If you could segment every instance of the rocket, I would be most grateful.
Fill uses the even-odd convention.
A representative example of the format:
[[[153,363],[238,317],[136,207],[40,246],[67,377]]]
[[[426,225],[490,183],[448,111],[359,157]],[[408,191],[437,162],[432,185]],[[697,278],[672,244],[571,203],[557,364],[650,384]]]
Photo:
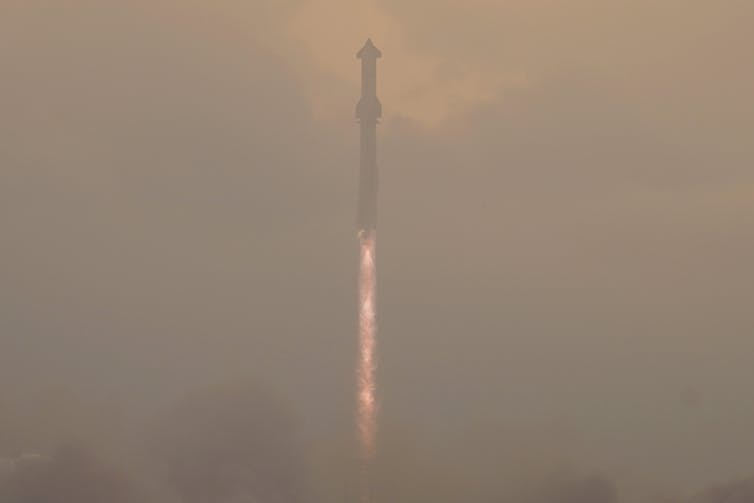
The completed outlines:
[[[360,232],[370,233],[375,231],[377,220],[378,178],[376,148],[376,128],[378,121],[382,114],[382,107],[377,97],[376,90],[376,62],[382,55],[369,38],[356,56],[361,60],[362,73],[361,96],[356,108],[356,117],[360,124],[360,165],[357,228]]]

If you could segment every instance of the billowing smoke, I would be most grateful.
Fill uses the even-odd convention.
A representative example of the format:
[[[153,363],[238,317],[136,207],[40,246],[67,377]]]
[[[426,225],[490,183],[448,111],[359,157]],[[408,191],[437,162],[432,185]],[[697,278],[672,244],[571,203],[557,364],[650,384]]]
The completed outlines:
[[[618,499],[618,492],[613,482],[602,475],[595,474],[587,477],[554,477],[549,480],[531,496],[527,499],[525,503],[616,503]]]
[[[304,467],[295,421],[286,407],[265,389],[244,383],[235,383],[195,393],[179,404],[161,425],[154,444],[157,456],[164,462],[168,481],[184,503],[220,503],[240,501],[256,501],[274,503],[295,503],[302,500]]]
[[[738,480],[725,484],[712,486],[691,499],[690,503],[754,503],[754,478],[748,478],[750,479]]]
[[[343,464],[353,464],[356,280],[352,209],[357,145],[351,113],[357,85],[352,51],[369,19],[383,26],[386,70],[379,86],[388,107],[381,125],[380,159],[384,159],[379,268],[379,443],[373,467],[374,502],[517,502],[504,491],[514,482],[562,455],[586,470],[598,469],[614,478],[622,502],[648,503],[654,491],[676,495],[683,501],[711,482],[754,473],[753,337],[753,299],[754,125],[753,2],[547,1],[510,2],[199,0],[6,0],[0,3],[0,110],[0,240],[0,467],[7,475],[0,503],[57,498],[58,502],[85,503],[85,496],[65,492],[80,482],[111,501],[142,491],[143,477],[175,498],[139,498],[144,503],[195,501],[193,478],[203,481],[212,500],[298,498],[277,488],[300,483],[303,454],[287,440],[298,428],[273,398],[250,406],[241,392],[208,391],[173,411],[146,451],[145,425],[189,391],[250,368],[265,376],[305,418],[304,438],[319,446],[343,439]],[[323,456],[312,456],[323,502],[343,501],[345,473]],[[433,446],[427,456],[386,455],[392,427],[411,430],[402,443]],[[426,129],[403,117],[402,104],[414,102],[426,112],[452,113],[447,122]],[[699,492],[702,502],[748,497],[744,483]],[[52,465],[21,475],[15,463],[25,452],[52,458]],[[95,447],[77,462],[57,448],[69,435]],[[465,104],[481,79],[501,89]],[[537,497],[571,494],[581,482],[563,483]],[[354,15],[368,3],[387,16]],[[437,99],[438,87],[459,100]],[[630,500],[632,490],[651,496]]]
[[[246,380],[211,387],[192,393],[133,435],[118,441],[119,445],[104,445],[98,440],[57,441],[63,446],[46,453],[10,453],[0,445],[0,503],[234,503],[238,502],[297,503],[304,500],[306,467],[297,421],[285,404],[268,389]]]
[[[143,499],[124,473],[103,462],[90,452],[78,446],[67,446],[58,450],[53,456],[29,455],[21,456],[14,461],[15,467],[0,487],[0,500],[4,503],[59,503],[64,502],[87,503],[143,503]]]

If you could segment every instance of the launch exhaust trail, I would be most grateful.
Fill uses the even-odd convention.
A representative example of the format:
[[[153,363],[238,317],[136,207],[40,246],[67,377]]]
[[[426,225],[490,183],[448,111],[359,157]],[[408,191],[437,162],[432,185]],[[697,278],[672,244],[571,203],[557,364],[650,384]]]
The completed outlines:
[[[359,357],[358,380],[358,423],[363,459],[367,461],[374,455],[375,429],[375,367],[374,354],[376,339],[376,270],[374,258],[375,242],[373,233],[361,234],[360,241],[359,303]]]
[[[375,259],[378,180],[376,150],[376,127],[381,114],[381,106],[376,94],[376,61],[382,54],[368,39],[357,55],[362,65],[362,75],[361,98],[356,108],[356,116],[360,124],[360,166],[357,225],[360,246],[359,293],[359,359],[357,372],[358,386],[358,404],[357,417],[362,463],[362,477],[361,498],[363,503],[368,503],[370,499],[369,474],[369,464],[374,455],[376,426],[375,381],[375,351],[377,330],[376,307],[376,263]]]

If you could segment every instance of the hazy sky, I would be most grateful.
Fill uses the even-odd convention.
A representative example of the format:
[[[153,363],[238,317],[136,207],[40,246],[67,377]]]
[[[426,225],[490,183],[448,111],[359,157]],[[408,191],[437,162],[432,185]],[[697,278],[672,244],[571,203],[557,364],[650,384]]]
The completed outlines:
[[[754,266],[754,75],[751,1],[445,0],[213,0],[3,0],[0,4],[0,388],[0,455],[18,449],[49,449],[68,436],[112,436],[112,421],[134,431],[194,390],[245,375],[266,383],[290,405],[312,444],[351,438],[353,418],[357,249],[355,227],[359,130],[354,117],[361,75],[355,54],[369,35],[381,50],[378,91],[385,113],[379,132],[381,181],[378,255],[379,269],[381,438],[385,453],[413,442],[434,453],[431,457],[496,495],[497,471],[558,463],[607,473],[624,491],[691,491],[718,480],[752,475],[754,407]],[[490,471],[466,473],[475,462]]]

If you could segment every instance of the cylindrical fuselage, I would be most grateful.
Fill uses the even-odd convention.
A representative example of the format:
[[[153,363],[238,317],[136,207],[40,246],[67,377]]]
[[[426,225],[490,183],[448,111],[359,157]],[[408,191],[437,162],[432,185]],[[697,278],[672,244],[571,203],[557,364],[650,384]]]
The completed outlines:
[[[361,120],[361,129],[360,169],[359,182],[358,230],[368,231],[376,229],[377,211],[378,175],[376,153],[376,121],[369,121]]]

